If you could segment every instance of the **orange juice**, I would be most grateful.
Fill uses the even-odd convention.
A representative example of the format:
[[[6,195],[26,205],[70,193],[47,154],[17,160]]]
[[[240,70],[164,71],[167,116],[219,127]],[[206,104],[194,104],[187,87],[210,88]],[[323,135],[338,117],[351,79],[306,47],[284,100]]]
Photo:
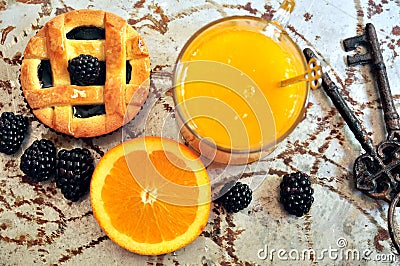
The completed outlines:
[[[267,24],[275,30],[271,33],[267,26],[266,22],[256,19],[238,18],[217,23],[202,31],[189,41],[182,53],[178,62],[181,66],[176,69],[175,78],[175,100],[179,111],[184,118],[187,125],[193,129],[198,137],[212,139],[217,146],[229,149],[256,149],[279,141],[289,134],[301,119],[308,94],[308,87],[306,83],[302,82],[284,87],[280,87],[280,81],[304,73],[306,69],[304,59],[297,47],[286,34],[278,29],[272,24]]]

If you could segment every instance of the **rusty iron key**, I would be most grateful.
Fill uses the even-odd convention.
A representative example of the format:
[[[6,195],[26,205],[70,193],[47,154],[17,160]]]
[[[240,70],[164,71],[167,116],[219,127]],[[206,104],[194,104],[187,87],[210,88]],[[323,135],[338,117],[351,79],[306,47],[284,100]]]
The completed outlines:
[[[393,243],[399,254],[400,252],[400,243],[393,229],[393,219],[395,207],[399,201],[400,197],[398,182],[398,177],[395,173],[400,164],[400,158],[392,153],[400,147],[396,140],[388,140],[384,141],[375,148],[367,133],[360,122],[349,107],[341,95],[338,88],[325,71],[322,75],[322,87],[333,103],[347,124],[366,153],[359,156],[354,163],[354,173],[357,188],[369,196],[376,199],[382,199],[391,203],[388,215],[388,229]],[[307,48],[303,50],[307,61],[316,57],[311,49]],[[369,56],[362,56],[359,58],[366,58]]]
[[[347,56],[347,64],[350,66],[360,64],[367,64],[371,66],[372,74],[374,75],[382,106],[387,134],[387,138],[377,146],[376,150],[377,156],[372,157],[367,154],[359,157],[356,161],[354,167],[354,171],[356,176],[357,188],[377,199],[383,199],[390,203],[388,218],[388,227],[390,236],[397,251],[400,255],[400,249],[399,240],[393,228],[394,213],[400,198],[400,119],[394,104],[387,74],[377,35],[373,24],[368,23],[365,28],[365,34],[343,40],[343,44],[345,51],[351,51],[361,46],[367,51],[363,54],[357,54],[353,56]]]
[[[374,26],[370,23],[368,23],[365,28],[365,33],[359,36],[348,38],[343,41],[343,45],[346,52],[352,51],[360,47],[364,47],[366,50],[365,54],[347,55],[347,63],[349,66],[369,64],[371,67],[372,72],[375,77],[380,96],[382,107],[384,111],[384,116],[386,127],[388,134],[388,139],[394,139],[398,140],[400,135],[400,120],[393,101],[388,78],[382,54],[380,49],[379,42]]]
[[[321,76],[322,80],[321,85],[325,92],[329,97],[349,127],[364,150],[371,155],[375,155],[375,148],[371,140],[368,136],[368,133],[365,131],[360,122],[349,107],[341,95],[339,89],[329,76],[327,72],[323,71]],[[313,58],[316,58],[316,56],[312,50],[308,48],[304,48],[303,52],[307,61]]]
[[[400,132],[400,120],[394,104],[384,63],[374,25],[370,23],[365,26],[365,34],[343,40],[343,44],[345,51],[351,51],[355,49],[359,46],[363,46],[366,51],[365,54],[359,54],[352,56],[347,56],[347,61],[348,65],[365,64],[369,64],[376,81],[384,116],[385,123],[387,134],[387,139],[378,145],[377,150],[378,160],[374,159],[367,155],[363,156],[356,160],[355,167],[355,174],[357,178],[357,188],[365,192],[374,198],[381,199],[391,202],[400,189],[400,180],[399,176],[400,172],[400,144],[399,140]],[[367,169],[371,174],[365,174]]]
[[[381,195],[386,193],[377,188],[381,177],[376,175],[384,168],[384,164],[379,156],[379,155],[369,136],[358,119],[342,97],[336,84],[332,81],[327,72],[323,71],[322,76],[322,87],[345,121],[357,140],[365,151],[366,152],[358,157],[354,165],[354,173],[357,189],[361,190],[369,196],[374,198],[387,199]],[[316,56],[311,49],[307,48],[303,51],[307,61]]]

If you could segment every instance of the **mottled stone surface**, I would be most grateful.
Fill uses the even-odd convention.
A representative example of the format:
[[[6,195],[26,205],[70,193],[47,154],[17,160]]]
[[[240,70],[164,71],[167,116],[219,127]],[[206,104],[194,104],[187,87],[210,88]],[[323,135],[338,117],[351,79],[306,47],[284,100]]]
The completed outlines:
[[[248,208],[236,214],[228,214],[218,205],[213,206],[208,225],[202,235],[190,245],[172,254],[154,257],[141,256],[127,252],[108,239],[98,226],[92,214],[88,195],[78,203],[70,203],[64,199],[54,183],[30,184],[18,168],[22,151],[12,156],[0,155],[0,265],[29,265],[33,264],[62,265],[277,265],[285,264],[299,253],[298,265],[310,265],[318,261],[323,265],[380,265],[379,260],[393,261],[394,249],[387,233],[387,203],[370,199],[355,189],[352,173],[353,161],[363,151],[323,90],[311,92],[305,118],[288,138],[279,145],[275,152],[260,161],[246,166],[226,168],[210,166],[209,171],[216,185],[226,179],[236,177],[251,185],[254,190],[254,199]],[[109,149],[124,139],[142,135],[161,135],[179,139],[173,113],[174,109],[170,93],[165,91],[177,56],[185,41],[199,28],[211,21],[224,16],[240,14],[271,18],[279,5],[278,1],[165,0],[161,1],[140,0],[136,2],[126,1],[15,0],[0,2],[0,110],[24,114],[30,118],[29,138],[22,144],[24,150],[36,139],[45,138],[52,139],[59,148],[88,147],[97,160]],[[23,51],[29,39],[51,18],[58,14],[80,8],[104,9],[122,16],[142,34],[150,49],[153,80],[152,93],[140,115],[126,128],[107,136],[91,140],[78,140],[59,135],[45,127],[34,118],[23,99],[18,78]],[[378,95],[368,67],[346,67],[343,59],[346,54],[341,47],[341,40],[361,33],[366,23],[372,22],[377,30],[396,106],[400,106],[400,2],[383,0],[323,0],[319,1],[299,1],[289,23],[288,32],[301,48],[312,47],[332,69],[331,75],[340,88],[344,97],[368,131],[376,144],[386,138]],[[315,202],[310,213],[301,219],[286,215],[278,201],[278,187],[282,174],[300,170],[311,175],[315,191]],[[315,253],[304,257],[302,251],[310,249]]]

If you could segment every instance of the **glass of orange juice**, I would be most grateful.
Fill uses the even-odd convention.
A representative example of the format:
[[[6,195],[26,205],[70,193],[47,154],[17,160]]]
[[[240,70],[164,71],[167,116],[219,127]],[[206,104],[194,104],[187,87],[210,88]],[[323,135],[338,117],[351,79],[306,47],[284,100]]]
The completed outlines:
[[[174,96],[176,117],[181,133],[189,145],[210,160],[226,164],[244,164],[257,160],[273,151],[277,144],[291,133],[303,117],[309,89],[308,82],[300,82],[281,88],[280,81],[305,73],[307,66],[301,51],[285,31],[284,27],[294,6],[294,1],[284,1],[271,22],[259,18],[248,16],[227,17],[213,22],[201,29],[192,36],[183,48],[178,58],[174,71]]]

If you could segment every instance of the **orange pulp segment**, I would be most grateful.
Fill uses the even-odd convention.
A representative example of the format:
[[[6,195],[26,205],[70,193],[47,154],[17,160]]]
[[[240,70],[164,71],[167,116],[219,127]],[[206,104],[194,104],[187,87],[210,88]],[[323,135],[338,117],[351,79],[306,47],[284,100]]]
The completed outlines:
[[[148,255],[157,255],[172,252],[188,244],[197,238],[207,224],[210,209],[211,195],[211,188],[209,179],[206,169],[196,154],[184,145],[169,139],[158,137],[142,137],[125,142],[115,147],[105,154],[96,167],[91,181],[90,196],[94,215],[103,231],[115,242],[126,249],[139,254]]]

